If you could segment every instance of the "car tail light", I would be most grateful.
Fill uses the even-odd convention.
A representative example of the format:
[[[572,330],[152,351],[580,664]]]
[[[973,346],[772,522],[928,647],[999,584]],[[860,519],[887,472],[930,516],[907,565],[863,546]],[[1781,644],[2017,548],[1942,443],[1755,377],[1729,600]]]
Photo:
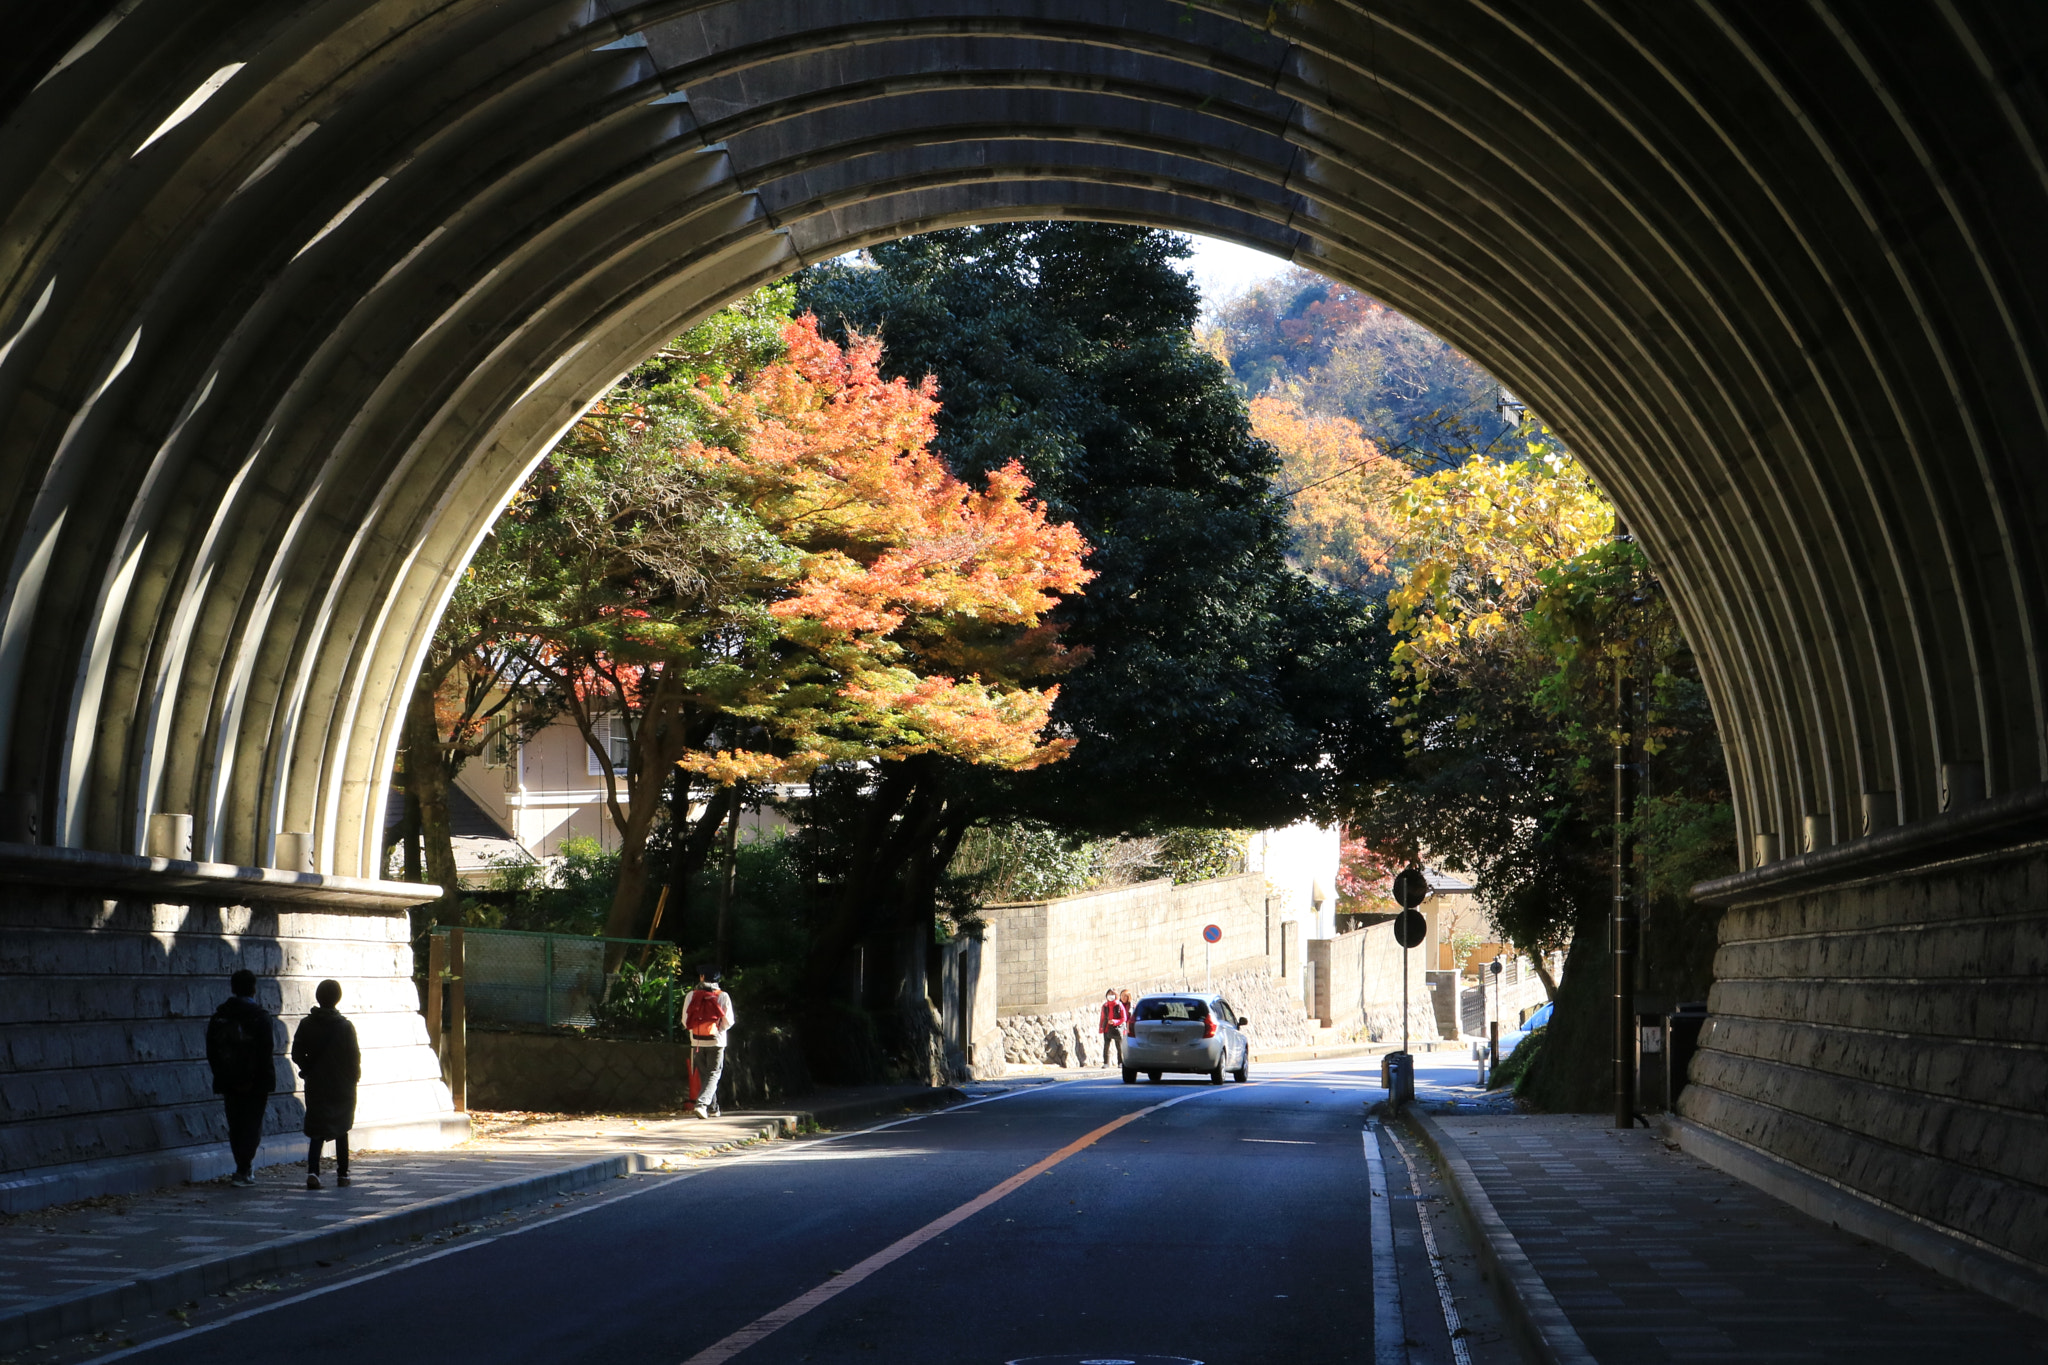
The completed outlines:
[[[1204,1038],[1214,1038],[1217,1033],[1217,1020],[1213,1014],[1205,1017]]]

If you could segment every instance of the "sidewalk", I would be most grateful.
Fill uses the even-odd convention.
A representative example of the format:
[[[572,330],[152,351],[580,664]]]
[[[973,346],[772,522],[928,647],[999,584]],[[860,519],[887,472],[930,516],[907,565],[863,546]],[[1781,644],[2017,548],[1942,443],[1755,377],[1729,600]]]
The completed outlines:
[[[1424,1093],[1408,1120],[1423,1133],[1456,1187],[1466,1221],[1490,1244],[1496,1272],[1545,1361],[1601,1361],[1616,1365],[1710,1362],[1855,1361],[1860,1365],[1968,1360],[1974,1365],[2041,1360],[2048,1354],[2048,1323],[1950,1281],[1891,1251],[1849,1235],[1683,1153],[1649,1130],[1617,1130],[1602,1116],[1475,1112],[1470,1104],[1451,1109]]]
[[[721,1150],[810,1129],[853,1126],[955,1101],[960,1091],[876,1085],[824,1091],[787,1110],[728,1114],[712,1121],[683,1116],[474,1115],[478,1136],[456,1148],[431,1153],[355,1153],[351,1189],[336,1189],[326,1162],[323,1191],[307,1191],[301,1162],[259,1169],[254,1190],[211,1181],[131,1196],[108,1197],[0,1218],[0,1356],[141,1312],[164,1312],[269,1273],[349,1256],[370,1247],[426,1237],[475,1219],[639,1171],[675,1169]]]

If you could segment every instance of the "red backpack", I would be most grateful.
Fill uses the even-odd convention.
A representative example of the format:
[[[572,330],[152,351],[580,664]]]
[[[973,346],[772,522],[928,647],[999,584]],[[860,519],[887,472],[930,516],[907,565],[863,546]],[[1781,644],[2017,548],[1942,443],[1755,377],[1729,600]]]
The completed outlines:
[[[722,1021],[723,1013],[720,1003],[720,989],[714,986],[693,990],[689,998],[685,1015],[685,1022],[689,1032],[696,1037],[714,1037]]]

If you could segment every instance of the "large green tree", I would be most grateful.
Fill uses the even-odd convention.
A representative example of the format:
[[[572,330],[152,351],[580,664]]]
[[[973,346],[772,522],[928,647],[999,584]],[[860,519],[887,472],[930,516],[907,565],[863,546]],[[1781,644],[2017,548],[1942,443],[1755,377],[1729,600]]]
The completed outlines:
[[[1051,716],[1055,732],[1077,742],[1069,760],[1023,774],[974,773],[933,758],[844,776],[803,813],[818,875],[837,889],[836,938],[891,934],[901,946],[890,981],[913,1012],[922,993],[922,943],[929,942],[933,897],[964,831],[986,820],[1025,818],[1079,834],[1138,834],[1171,827],[1255,827],[1332,814],[1340,790],[1384,770],[1394,755],[1381,681],[1388,642],[1381,613],[1360,598],[1321,587],[1288,568],[1286,511],[1274,488],[1278,455],[1252,434],[1243,404],[1222,365],[1193,339],[1199,297],[1178,263],[1187,250],[1172,234],[1104,224],[1032,223],[939,232],[874,248],[864,259],[812,270],[800,279],[799,300],[828,330],[880,332],[893,373],[938,378],[938,450],[963,479],[1019,463],[1056,519],[1073,521],[1091,545],[1094,581],[1052,613],[1064,644],[1089,655],[1065,680]],[[819,989],[832,989],[835,958],[817,958]]]

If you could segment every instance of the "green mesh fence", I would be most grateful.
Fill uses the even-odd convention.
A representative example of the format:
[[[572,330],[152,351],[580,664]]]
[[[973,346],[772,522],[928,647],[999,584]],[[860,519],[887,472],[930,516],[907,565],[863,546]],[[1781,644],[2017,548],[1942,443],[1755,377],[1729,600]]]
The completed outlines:
[[[465,928],[463,932],[465,1007],[470,1023],[489,1025],[590,1028],[605,1022],[627,1021],[675,1037],[678,992],[671,968],[673,949],[641,941],[499,929]],[[624,955],[615,971],[606,971],[607,945],[619,945]],[[445,940],[450,928],[439,925],[432,933]]]

